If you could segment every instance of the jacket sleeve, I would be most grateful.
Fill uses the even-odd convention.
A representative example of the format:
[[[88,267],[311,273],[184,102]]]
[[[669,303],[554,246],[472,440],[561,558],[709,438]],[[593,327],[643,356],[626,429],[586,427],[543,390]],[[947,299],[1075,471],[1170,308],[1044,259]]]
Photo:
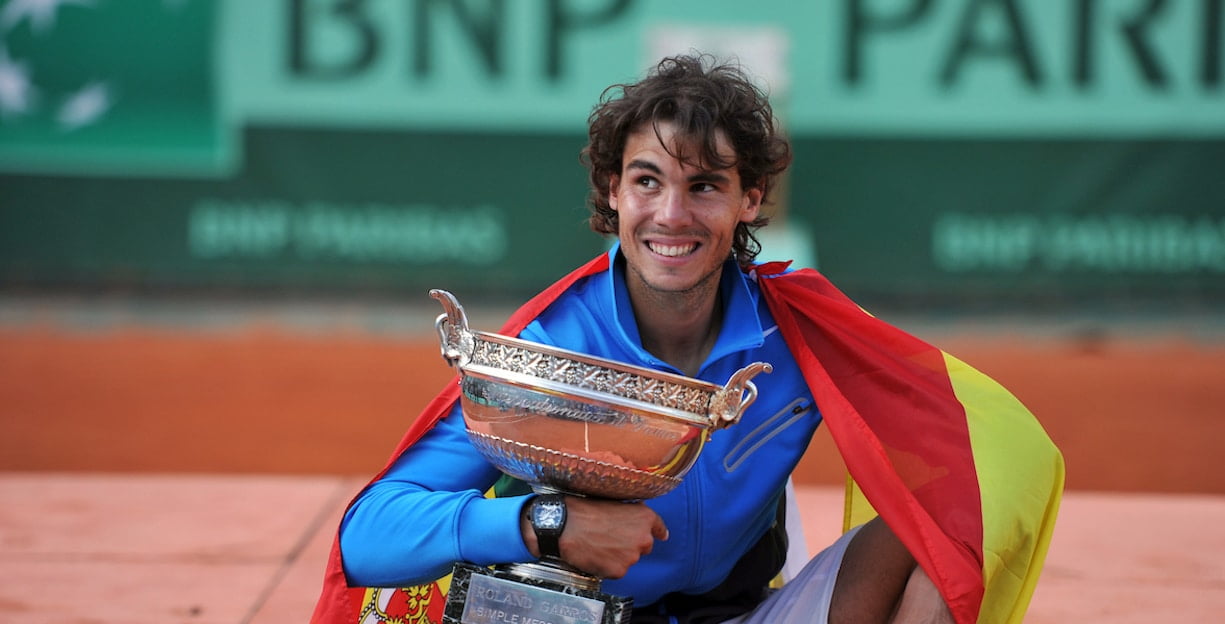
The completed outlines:
[[[353,584],[374,587],[400,587],[433,581],[449,572],[453,561],[462,560],[480,565],[533,560],[520,535],[520,511],[528,497],[486,498],[484,494],[502,474],[479,455],[469,442],[458,405],[415,444],[408,448],[382,477],[365,489],[347,510],[339,532],[345,572]]]

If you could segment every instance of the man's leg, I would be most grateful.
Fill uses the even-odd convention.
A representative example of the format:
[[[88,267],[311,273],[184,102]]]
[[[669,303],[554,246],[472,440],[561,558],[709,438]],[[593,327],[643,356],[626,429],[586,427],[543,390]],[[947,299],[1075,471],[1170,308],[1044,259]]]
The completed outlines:
[[[841,562],[848,546],[862,528],[857,526],[810,559],[796,577],[790,580],[749,613],[729,620],[724,624],[782,624],[786,623],[825,624]]]
[[[878,518],[848,532],[809,561],[802,571],[750,613],[728,620],[726,624],[766,624],[799,623],[810,624],[874,622],[897,624],[954,624],[947,608],[934,585],[886,525]],[[878,581],[888,584],[887,588],[875,586]],[[867,538],[859,539],[867,531]],[[852,555],[852,547],[859,551]]]

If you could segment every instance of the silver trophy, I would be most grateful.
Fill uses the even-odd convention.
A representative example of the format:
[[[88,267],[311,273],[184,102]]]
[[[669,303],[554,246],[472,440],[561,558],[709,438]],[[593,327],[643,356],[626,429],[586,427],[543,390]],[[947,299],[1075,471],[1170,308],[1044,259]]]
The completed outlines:
[[[678,485],[713,431],[734,424],[758,395],[751,378],[772,368],[761,361],[739,369],[723,387],[687,377],[617,362],[498,334],[470,331],[463,308],[451,293],[435,289],[429,293],[446,311],[435,320],[444,359],[460,375],[462,411],[470,440],[483,456],[504,473],[529,484],[533,491],[636,502],[665,494]],[[550,557],[540,561],[500,565],[491,569],[460,562],[455,564],[443,623],[492,624],[511,621],[568,624],[619,624],[630,620],[632,600],[600,592],[600,579]]]

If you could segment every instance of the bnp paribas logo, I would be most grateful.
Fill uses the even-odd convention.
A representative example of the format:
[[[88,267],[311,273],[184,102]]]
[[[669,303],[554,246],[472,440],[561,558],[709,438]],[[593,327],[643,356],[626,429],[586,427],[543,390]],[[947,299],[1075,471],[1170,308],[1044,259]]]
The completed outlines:
[[[213,175],[224,169],[229,159],[229,141],[220,117],[214,68],[214,0],[0,0],[0,172],[137,176],[166,175]]]

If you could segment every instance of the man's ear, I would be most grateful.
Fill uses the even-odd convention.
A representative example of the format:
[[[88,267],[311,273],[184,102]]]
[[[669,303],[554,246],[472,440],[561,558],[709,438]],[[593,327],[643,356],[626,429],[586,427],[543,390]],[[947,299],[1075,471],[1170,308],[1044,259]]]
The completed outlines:
[[[618,174],[613,174],[609,176],[608,191],[608,202],[611,209],[615,211],[618,209],[618,194],[620,175]]]
[[[764,192],[760,187],[754,187],[747,190],[744,195],[742,210],[739,221],[746,223],[750,223],[759,216]]]

